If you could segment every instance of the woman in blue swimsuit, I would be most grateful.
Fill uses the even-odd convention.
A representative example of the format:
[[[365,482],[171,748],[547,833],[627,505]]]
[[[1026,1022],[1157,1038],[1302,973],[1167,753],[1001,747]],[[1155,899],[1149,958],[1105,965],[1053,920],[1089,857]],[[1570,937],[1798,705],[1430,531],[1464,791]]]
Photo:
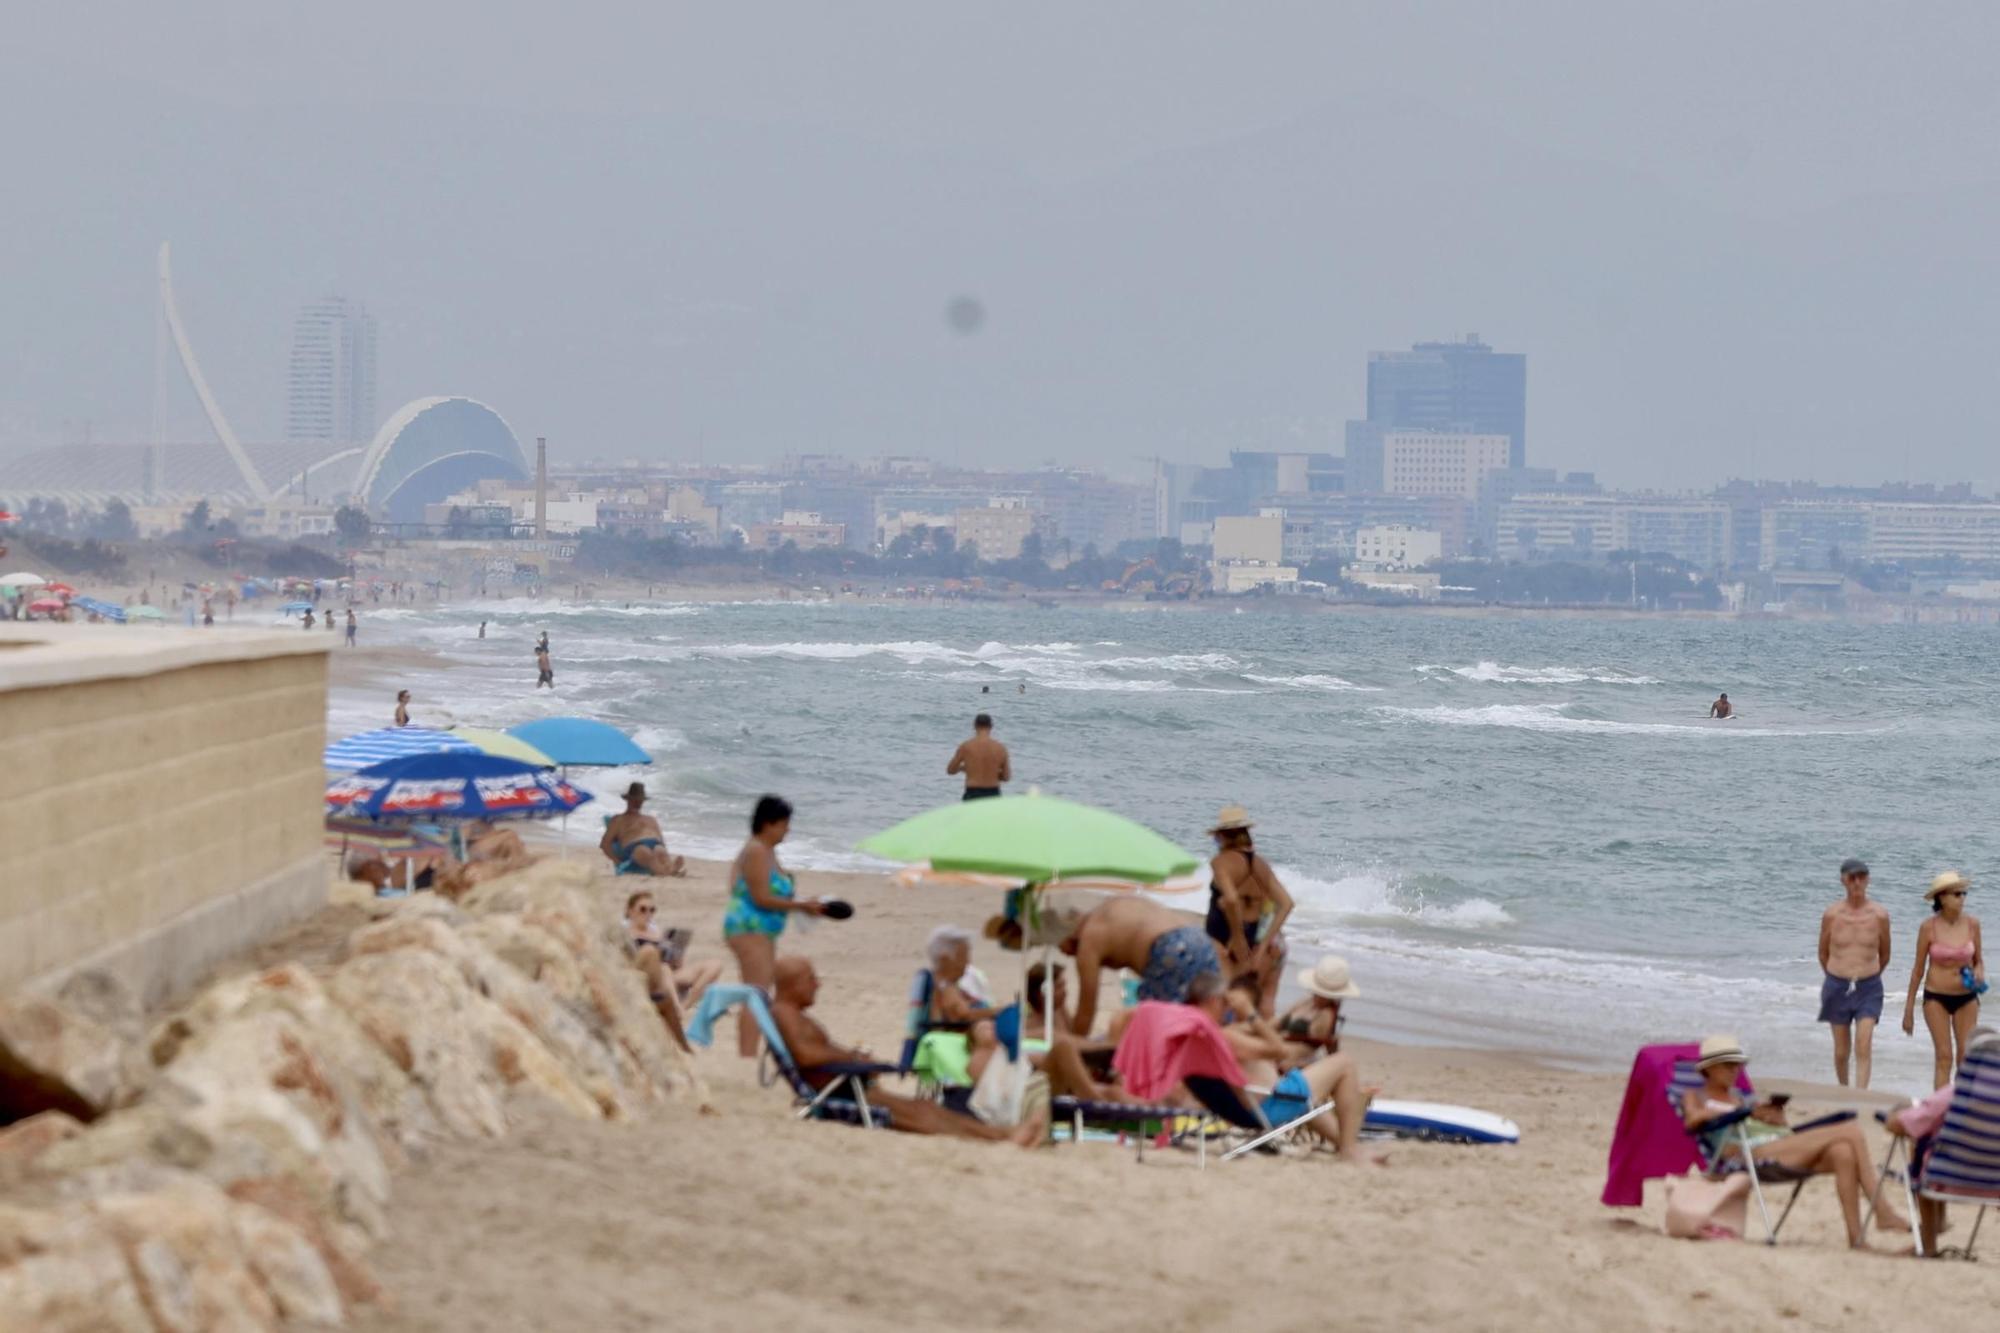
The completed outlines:
[[[787,915],[794,912],[824,916],[823,903],[795,900],[795,882],[778,861],[775,848],[788,835],[792,806],[777,796],[767,794],[758,800],[751,819],[751,836],[733,861],[730,874],[732,886],[723,922],[724,940],[738,961],[741,981],[770,994],[774,983],[777,938],[785,928]],[[761,1036],[749,1011],[739,1010],[739,1050],[744,1057],[755,1057]]]

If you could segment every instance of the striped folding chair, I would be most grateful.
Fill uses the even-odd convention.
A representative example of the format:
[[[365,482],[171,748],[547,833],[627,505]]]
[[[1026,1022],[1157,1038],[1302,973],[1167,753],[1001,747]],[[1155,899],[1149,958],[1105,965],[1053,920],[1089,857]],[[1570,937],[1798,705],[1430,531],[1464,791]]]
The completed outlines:
[[[1972,1260],[1977,1236],[1986,1209],[2000,1207],[2000,1044],[1986,1044],[1968,1052],[1956,1075],[1951,1102],[1935,1136],[1916,1144],[1903,1135],[1893,1135],[1882,1169],[1883,1178],[1897,1177],[1904,1185],[1917,1255],[1925,1254],[1918,1218],[1917,1201],[1970,1205],[1976,1209],[1973,1227],[1959,1255]]]

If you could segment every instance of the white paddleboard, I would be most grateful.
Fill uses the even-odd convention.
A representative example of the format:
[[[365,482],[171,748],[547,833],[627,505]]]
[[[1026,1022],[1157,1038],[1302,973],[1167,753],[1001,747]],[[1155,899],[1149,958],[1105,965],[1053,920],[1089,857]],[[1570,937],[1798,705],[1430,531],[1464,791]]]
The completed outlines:
[[[1457,1105],[1411,1101],[1377,1100],[1369,1105],[1363,1127],[1365,1132],[1428,1140],[1473,1143],[1517,1143],[1520,1137],[1519,1127],[1513,1122],[1494,1113]]]

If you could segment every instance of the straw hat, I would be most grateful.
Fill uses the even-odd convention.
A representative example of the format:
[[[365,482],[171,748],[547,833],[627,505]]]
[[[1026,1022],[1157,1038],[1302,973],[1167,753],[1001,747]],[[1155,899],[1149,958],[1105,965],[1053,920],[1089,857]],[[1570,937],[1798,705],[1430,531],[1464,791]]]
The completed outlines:
[[[1704,1071],[1713,1066],[1723,1064],[1747,1064],[1747,1056],[1738,1038],[1732,1035],[1717,1035],[1704,1038],[1700,1044],[1697,1069]]]
[[[1934,901],[1942,893],[1955,890],[1968,890],[1972,884],[1970,878],[1955,870],[1948,870],[1935,877],[1925,894],[1926,900]]]
[[[1297,974],[1298,983],[1307,992],[1325,999],[1341,1000],[1359,997],[1361,992],[1352,979],[1350,967],[1344,958],[1334,955],[1324,955],[1312,967]]]
[[[1221,808],[1216,823],[1210,832],[1214,833],[1227,831],[1250,830],[1254,825],[1246,809],[1240,805],[1232,804]]]

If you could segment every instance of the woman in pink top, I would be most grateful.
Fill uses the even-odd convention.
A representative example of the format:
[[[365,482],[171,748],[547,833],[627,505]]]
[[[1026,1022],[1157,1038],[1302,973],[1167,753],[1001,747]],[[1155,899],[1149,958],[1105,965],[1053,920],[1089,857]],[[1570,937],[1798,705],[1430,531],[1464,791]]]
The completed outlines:
[[[1933,917],[1922,925],[1919,932],[1902,1025],[1906,1036],[1914,1031],[1918,989],[1922,985],[1922,1011],[1935,1047],[1935,1087],[1950,1083],[1978,1019],[1980,1007],[1979,993],[1985,989],[1985,973],[1979,921],[1963,910],[1971,879],[1954,870],[1936,876],[1925,896],[1932,903]]]

